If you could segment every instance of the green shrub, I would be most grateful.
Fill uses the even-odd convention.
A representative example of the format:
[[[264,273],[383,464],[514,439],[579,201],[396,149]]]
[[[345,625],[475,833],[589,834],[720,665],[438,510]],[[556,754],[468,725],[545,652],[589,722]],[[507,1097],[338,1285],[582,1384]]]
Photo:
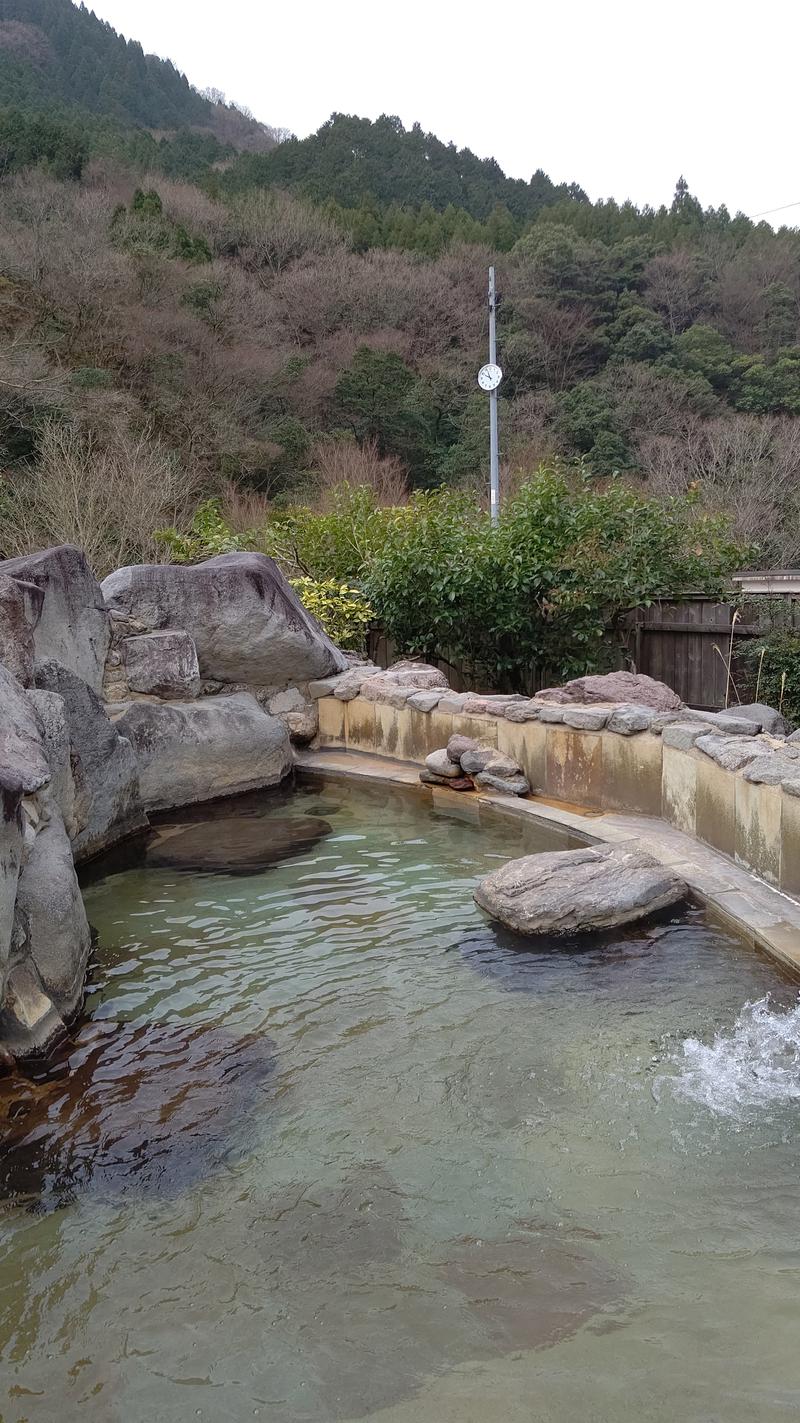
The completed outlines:
[[[360,652],[364,651],[367,631],[374,618],[373,609],[358,590],[334,579],[318,580],[306,576],[290,580],[302,603],[319,621],[327,634],[340,648]]]
[[[614,658],[614,634],[620,615],[627,609],[688,590],[720,594],[733,567],[744,565],[750,551],[732,541],[725,519],[703,514],[692,496],[667,500],[650,499],[618,478],[597,482],[586,471],[543,467],[504,504],[497,528],[467,490],[417,491],[404,506],[377,508],[371,488],[344,484],[333,491],[331,510],[321,513],[298,507],[274,511],[263,529],[235,537],[226,526],[216,500],[200,506],[188,536],[169,530],[158,535],[172,557],[184,563],[239,548],[257,548],[273,556],[332,637],[344,646],[360,648],[373,614],[400,651],[463,661],[495,686],[523,687],[534,664],[561,679],[600,669]]]
[[[495,685],[523,686],[531,665],[543,666],[553,678],[566,678],[601,668],[609,659],[615,625],[624,610],[688,589],[721,593],[726,576],[748,553],[732,541],[725,520],[701,514],[691,497],[668,500],[649,499],[618,479],[597,485],[588,475],[544,467],[505,504],[496,530],[465,492],[445,491],[415,495],[405,508],[394,510],[364,572],[364,588],[378,619],[401,651],[415,651],[434,661],[438,653],[465,662]]]
[[[765,637],[750,643],[741,654],[749,673],[754,696],[757,685],[758,692],[757,699],[780,710],[785,717],[794,724],[800,723],[800,633],[790,629],[776,628]]]
[[[209,499],[199,506],[194,515],[189,533],[183,533],[174,527],[155,531],[154,538],[168,553],[168,561],[183,564],[195,563],[218,555],[252,547],[252,535],[234,535],[223,519],[219,501],[215,499]]]
[[[364,571],[382,547],[388,529],[400,510],[377,508],[373,491],[368,487],[343,483],[333,491],[330,511],[317,513],[308,508],[294,506],[273,513],[261,536],[260,547],[274,558],[288,575],[303,575],[319,580],[360,581]]]

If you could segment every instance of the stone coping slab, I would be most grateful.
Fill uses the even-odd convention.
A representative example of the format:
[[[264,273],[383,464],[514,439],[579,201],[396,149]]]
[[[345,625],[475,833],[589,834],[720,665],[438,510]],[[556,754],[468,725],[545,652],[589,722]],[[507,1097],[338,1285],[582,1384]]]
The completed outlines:
[[[677,872],[689,886],[693,898],[708,910],[713,917],[800,977],[800,902],[772,887],[718,851],[660,819],[647,816],[617,812],[598,813],[535,797],[511,798],[489,791],[455,793],[443,787],[425,788],[419,781],[419,767],[401,760],[355,751],[322,749],[297,753],[296,764],[299,770],[341,779],[413,788],[433,802],[437,810],[451,811],[456,817],[468,815],[468,806],[490,809],[493,813],[518,819],[529,815],[539,822],[569,830],[589,843],[634,844]]]

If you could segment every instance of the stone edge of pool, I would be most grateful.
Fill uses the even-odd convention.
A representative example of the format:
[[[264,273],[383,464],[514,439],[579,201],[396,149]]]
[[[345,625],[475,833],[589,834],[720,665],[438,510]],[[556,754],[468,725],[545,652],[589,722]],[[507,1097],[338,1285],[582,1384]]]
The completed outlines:
[[[682,875],[696,900],[738,934],[800,976],[800,903],[791,893],[800,889],[800,801],[774,785],[753,785],[693,750],[677,750],[648,732],[628,737],[537,722],[514,724],[495,717],[415,711],[357,698],[346,703],[327,696],[319,700],[319,734],[315,748],[296,754],[297,768],[333,776],[418,787],[437,810],[472,818],[484,811],[557,825],[595,843],[621,844],[631,840]],[[417,777],[426,754],[445,745],[454,731],[476,737],[515,758],[538,793],[522,800],[487,791],[457,794],[445,788],[421,786]]]

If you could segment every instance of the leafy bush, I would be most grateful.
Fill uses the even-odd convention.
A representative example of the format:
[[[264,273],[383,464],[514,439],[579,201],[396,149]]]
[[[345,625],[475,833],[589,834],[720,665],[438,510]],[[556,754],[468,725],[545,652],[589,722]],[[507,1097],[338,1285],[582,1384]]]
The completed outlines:
[[[466,662],[495,685],[522,686],[532,665],[544,666],[552,677],[565,678],[598,669],[609,659],[610,637],[623,610],[689,589],[720,593],[727,575],[747,554],[731,540],[725,519],[699,513],[691,496],[661,501],[647,498],[618,479],[597,485],[587,475],[543,467],[504,507],[497,530],[468,496],[455,490],[415,495],[404,509],[393,510],[365,570],[364,587],[379,620],[401,651],[416,651],[433,661],[440,653]]]
[[[375,492],[369,487],[344,483],[331,492],[331,507],[327,512],[317,513],[308,508],[292,507],[274,513],[260,536],[260,548],[275,558],[287,574],[305,576],[318,580],[359,581],[367,567],[382,547],[388,529],[401,511],[395,508],[377,508]]]
[[[291,579],[291,584],[306,608],[318,619],[325,631],[337,645],[345,649],[360,652],[364,650],[367,630],[374,618],[373,609],[358,590],[334,579],[318,580],[307,577]]]
[[[496,686],[523,687],[532,666],[543,667],[554,680],[596,670],[612,659],[614,629],[623,610],[687,590],[721,593],[728,573],[745,562],[749,551],[732,541],[725,518],[703,514],[692,495],[662,500],[647,497],[617,478],[598,483],[586,471],[542,467],[504,506],[496,529],[472,494],[464,490],[416,491],[405,505],[379,509],[371,487],[343,485],[332,491],[331,510],[321,513],[298,507],[273,512],[262,528],[234,536],[213,500],[200,507],[188,537],[171,530],[159,535],[174,559],[189,561],[237,548],[259,548],[275,557],[306,604],[341,646],[360,648],[373,615],[402,652],[462,660]]]
[[[765,637],[752,642],[740,654],[748,669],[752,687],[758,689],[758,700],[776,708],[792,723],[800,725],[800,635],[797,631],[786,628],[776,628]]]
[[[235,535],[222,518],[219,499],[208,499],[196,510],[188,532],[182,532],[173,527],[157,530],[154,535],[155,540],[166,552],[169,561],[181,564],[195,563],[225,553],[233,552],[251,547],[251,537],[247,535]]]

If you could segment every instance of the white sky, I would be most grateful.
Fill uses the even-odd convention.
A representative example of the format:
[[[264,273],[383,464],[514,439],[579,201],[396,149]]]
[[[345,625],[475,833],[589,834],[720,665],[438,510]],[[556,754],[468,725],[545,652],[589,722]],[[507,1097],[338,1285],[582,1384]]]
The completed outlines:
[[[337,110],[373,118],[389,112],[499,162],[508,175],[527,178],[540,166],[556,181],[576,180],[595,197],[633,198],[638,204],[669,202],[681,171],[701,201],[754,215],[792,202],[797,205],[769,220],[800,225],[800,181],[796,153],[800,4],[789,0],[583,0],[508,0],[496,5],[466,0],[304,0],[271,4],[251,0],[86,0],[96,13],[151,52],[170,57],[198,88],[213,85],[269,123],[306,136]]]

